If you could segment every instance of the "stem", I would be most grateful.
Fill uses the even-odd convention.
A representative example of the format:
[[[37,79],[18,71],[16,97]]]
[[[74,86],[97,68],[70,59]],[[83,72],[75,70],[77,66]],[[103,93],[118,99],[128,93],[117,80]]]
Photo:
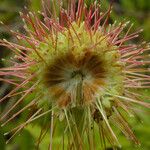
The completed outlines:
[[[94,149],[94,145],[93,136],[91,129],[92,122],[91,119],[91,115],[90,108],[88,108],[88,129],[89,143],[90,149]]]
[[[83,78],[81,74],[77,74],[76,77],[77,85],[76,94],[77,106],[81,106],[83,103],[83,91],[82,87],[83,83]]]
[[[69,129],[72,139],[74,147],[75,149],[76,147],[76,145],[74,139],[75,141],[72,130],[71,131],[71,127],[68,116],[67,112],[64,108],[64,111],[66,118]]]

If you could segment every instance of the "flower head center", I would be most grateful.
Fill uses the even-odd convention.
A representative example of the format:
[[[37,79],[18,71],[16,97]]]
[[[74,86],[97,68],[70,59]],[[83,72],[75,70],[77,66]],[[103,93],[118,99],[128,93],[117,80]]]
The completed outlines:
[[[81,69],[77,70],[76,70],[71,73],[71,78],[78,77],[79,77],[83,80],[86,75],[84,73]]]
[[[47,67],[45,74],[45,84],[46,82],[48,88],[51,95],[53,95],[53,98],[58,100],[60,103],[64,102],[66,97],[68,102],[72,101],[76,103],[76,102],[82,104],[93,100],[97,92],[105,83],[105,78],[106,72],[104,63],[99,57],[99,56],[94,53],[90,52],[86,52],[85,55],[80,58],[79,57],[75,57],[73,53],[69,53],[54,59],[53,63]]]

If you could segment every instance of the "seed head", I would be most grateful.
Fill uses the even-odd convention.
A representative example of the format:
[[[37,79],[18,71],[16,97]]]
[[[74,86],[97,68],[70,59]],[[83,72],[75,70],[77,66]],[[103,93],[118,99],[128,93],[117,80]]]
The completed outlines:
[[[112,4],[105,13],[100,12],[100,7],[98,3],[95,3],[88,8],[83,0],[79,0],[76,4],[74,0],[68,2],[68,9],[64,10],[62,2],[52,1],[52,11],[47,4],[43,3],[42,21],[37,14],[30,12],[28,14],[20,13],[25,24],[25,28],[27,35],[13,31],[12,33],[17,39],[19,43],[13,43],[6,40],[1,40],[0,44],[9,48],[13,51],[15,55],[12,60],[12,66],[7,68],[0,68],[0,76],[10,77],[1,80],[13,84],[14,88],[8,94],[1,98],[0,102],[17,95],[21,96],[8,110],[1,115],[2,127],[12,120],[17,116],[30,108],[31,112],[26,121],[13,129],[9,133],[13,133],[10,139],[30,123],[39,118],[43,119],[42,115],[47,117],[46,125],[50,130],[50,149],[52,149],[53,136],[54,132],[54,122],[60,121],[59,125],[65,126],[62,132],[62,139],[68,140],[68,144],[62,144],[71,149],[85,149],[87,142],[90,149],[94,149],[94,145],[99,148],[99,144],[95,144],[94,131],[99,129],[102,142],[101,148],[105,148],[105,142],[106,138],[113,147],[121,146],[111,126],[113,124],[120,129],[126,137],[137,144],[140,144],[124,117],[124,112],[130,115],[134,115],[134,104],[139,104],[149,108],[150,104],[138,99],[142,96],[136,92],[137,88],[150,88],[149,59],[149,46],[145,42],[139,45],[133,44],[129,44],[129,41],[137,37],[140,30],[134,33],[130,33],[131,27],[128,22],[115,23],[108,26],[109,18],[112,8]],[[12,112],[19,105],[24,102],[28,103],[21,109],[11,116]],[[49,121],[47,114],[50,113],[51,121]],[[52,124],[48,127],[49,122]],[[28,98],[30,96],[33,98]]]

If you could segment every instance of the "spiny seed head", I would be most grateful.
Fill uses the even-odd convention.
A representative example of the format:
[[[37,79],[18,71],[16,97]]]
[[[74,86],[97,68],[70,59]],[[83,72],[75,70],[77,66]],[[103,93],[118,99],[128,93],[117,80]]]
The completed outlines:
[[[82,105],[91,103],[96,100],[96,97],[105,96],[105,88],[107,88],[111,91],[112,90],[116,91],[119,95],[123,86],[122,82],[123,76],[122,70],[123,64],[120,60],[120,56],[119,51],[116,46],[110,45],[104,35],[100,31],[96,31],[96,33],[92,33],[92,41],[86,28],[85,23],[78,25],[74,22],[73,22],[71,27],[62,29],[61,33],[57,33],[57,48],[52,46],[52,38],[46,38],[46,43],[40,44],[37,48],[37,50],[40,54],[46,63],[45,68],[42,61],[37,65],[40,67],[33,67],[33,71],[38,72],[37,77],[41,76],[44,85],[40,87],[39,90],[46,89],[46,95],[47,99],[51,100],[57,103],[61,107],[65,107],[69,105],[73,107],[77,105]],[[37,52],[33,52],[31,57],[40,62],[40,59],[36,53]],[[73,29],[75,30],[76,34],[74,33]],[[112,88],[112,82],[113,84],[113,90]],[[54,33],[53,37],[56,35]],[[30,68],[32,71],[32,66]]]
[[[25,24],[26,35],[13,31],[12,33],[20,43],[13,43],[6,40],[1,40],[0,44],[9,48],[14,52],[15,56],[10,61],[13,65],[10,67],[0,69],[0,76],[11,77],[0,80],[11,84],[15,87],[8,94],[1,98],[0,103],[11,97],[20,97],[9,110],[1,115],[2,127],[12,120],[18,115],[27,110],[31,110],[30,115],[28,115],[26,121],[13,129],[9,133],[13,133],[11,137],[8,141],[28,124],[39,118],[43,121],[43,116],[47,116],[46,114],[50,113],[51,121],[47,118],[44,126],[41,132],[38,143],[40,143],[44,127],[49,128],[49,122],[51,123],[50,130],[50,149],[52,149],[52,144],[54,129],[54,122],[58,122],[58,117],[60,120],[59,125],[65,128],[62,133],[64,148],[75,149],[85,149],[87,142],[89,149],[99,148],[98,144],[94,145],[94,131],[98,129],[91,130],[96,126],[99,128],[100,136],[103,140],[101,147],[105,149],[105,139],[113,146],[120,145],[116,136],[111,127],[111,123],[121,130],[126,137],[137,144],[140,144],[124,117],[124,112],[132,116],[135,114],[134,109],[134,104],[139,104],[149,108],[149,104],[140,100],[141,96],[135,89],[140,88],[150,88],[149,59],[149,51],[150,47],[145,43],[138,45],[127,42],[137,37],[140,31],[133,33],[129,33],[133,25],[129,26],[129,22],[125,22],[119,23],[115,22],[111,25],[108,25],[112,6],[104,13],[100,12],[100,5],[96,3],[88,8],[83,0],[77,2],[74,0],[68,2],[68,9],[64,10],[62,1],[51,1],[52,7],[49,7],[49,3],[43,4],[42,20],[40,20],[36,14],[31,12],[27,14],[21,13],[20,14]],[[23,102],[27,105],[11,116],[13,110]],[[64,139],[68,141],[68,145],[64,143]]]

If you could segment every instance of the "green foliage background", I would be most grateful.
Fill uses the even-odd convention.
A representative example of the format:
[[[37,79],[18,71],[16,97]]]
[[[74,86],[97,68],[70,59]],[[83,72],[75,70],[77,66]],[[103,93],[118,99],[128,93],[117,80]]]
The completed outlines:
[[[137,42],[145,40],[149,42],[150,40],[150,0],[114,0],[113,11],[111,19],[112,21],[117,20],[118,22],[124,20],[130,20],[134,25],[133,30],[144,28],[144,32],[141,34],[140,38],[133,42]],[[23,10],[25,5],[26,7],[33,11],[37,11],[41,9],[40,0],[0,0],[0,21],[3,21],[7,26],[13,30],[19,30],[20,32],[24,32],[22,28],[23,24],[19,16],[19,11]],[[130,122],[132,123],[135,133],[141,142],[141,147],[136,147],[131,143],[125,139],[123,135],[118,131],[116,131],[119,139],[120,143],[122,143],[122,148],[120,149],[127,150],[150,150],[150,119],[148,111],[139,107],[139,115],[143,121],[142,123],[130,117]],[[3,134],[10,129],[12,125],[10,125],[4,128],[0,128],[0,150],[35,150],[34,146],[36,138],[40,131],[40,127],[37,125],[30,125],[17,136],[8,144],[6,146],[5,141],[7,137],[4,138]],[[0,47],[0,67],[7,66],[7,62],[3,62],[3,58],[9,58],[11,55],[10,51],[3,47]],[[9,40],[14,41],[14,39],[6,29],[3,25],[0,25],[0,39],[5,38]],[[7,91],[11,89],[10,85],[0,82],[0,97],[2,97]],[[47,150],[49,141],[49,136],[47,134],[41,145],[41,150]],[[111,1],[106,0],[102,0],[102,9],[106,9]],[[150,90],[146,89],[147,90],[138,91],[150,97]],[[86,0],[87,4],[93,3],[95,0]],[[0,113],[3,106],[0,106]],[[57,138],[55,142],[57,146]],[[13,122],[14,124],[17,122]],[[7,105],[5,107],[7,107],[8,103]]]

